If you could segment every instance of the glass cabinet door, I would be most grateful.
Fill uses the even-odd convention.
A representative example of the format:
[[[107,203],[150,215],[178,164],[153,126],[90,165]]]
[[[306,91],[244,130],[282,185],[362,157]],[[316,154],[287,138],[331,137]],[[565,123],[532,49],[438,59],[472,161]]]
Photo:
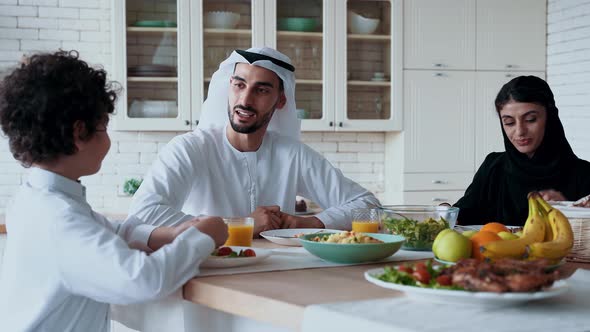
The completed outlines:
[[[187,89],[181,87],[189,82],[188,77],[181,72],[189,67],[188,58],[184,52],[190,48],[183,43],[188,42],[188,30],[181,33],[180,25],[184,24],[180,8],[189,4],[184,0],[168,0],[155,2],[148,0],[128,0],[116,2],[115,15],[116,44],[114,52],[118,55],[115,65],[119,80],[124,80],[124,88],[120,97],[119,112],[124,112],[117,119],[117,128],[125,130],[187,129],[189,115],[179,111],[184,100],[186,107]]]
[[[341,105],[336,107],[347,111],[337,114],[337,130],[391,130],[401,127],[397,115],[401,113],[401,104],[398,99],[401,76],[401,5],[398,1],[368,0],[348,0],[344,15],[346,24],[346,72],[346,77],[341,78],[346,81],[346,105]],[[336,103],[340,102],[337,97]]]
[[[251,47],[253,31],[252,27],[253,15],[253,0],[202,0],[198,8],[192,11],[193,34],[197,36],[202,36],[201,44],[196,37],[193,41],[193,47],[191,52],[193,71],[192,115],[194,120],[192,125],[197,125],[200,114],[200,109],[203,102],[207,97],[209,85],[212,76],[222,62],[236,49],[247,49]],[[202,20],[194,19],[200,17]]]
[[[325,93],[323,81],[325,73],[323,62],[325,36],[323,22],[325,8],[323,0],[276,0],[276,48],[290,58],[295,68],[296,84],[296,101],[298,117],[303,120],[316,120],[324,118],[325,114],[323,105]]]

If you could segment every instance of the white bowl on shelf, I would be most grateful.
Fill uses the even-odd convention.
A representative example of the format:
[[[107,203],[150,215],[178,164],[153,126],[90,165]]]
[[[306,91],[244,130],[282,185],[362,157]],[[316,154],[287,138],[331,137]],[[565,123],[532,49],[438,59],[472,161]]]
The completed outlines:
[[[379,19],[367,18],[349,10],[348,15],[350,32],[354,34],[371,34],[375,32],[378,26],[380,21]]]
[[[236,27],[239,23],[240,15],[237,13],[226,11],[210,11],[205,14],[204,19],[204,24],[205,28],[228,29],[232,29]]]

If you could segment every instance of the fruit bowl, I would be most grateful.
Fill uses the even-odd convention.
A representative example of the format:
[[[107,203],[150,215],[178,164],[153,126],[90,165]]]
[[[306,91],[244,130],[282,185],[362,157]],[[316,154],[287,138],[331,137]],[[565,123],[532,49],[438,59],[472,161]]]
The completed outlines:
[[[317,25],[317,20],[314,18],[292,17],[286,18],[278,18],[277,25],[278,30],[289,31],[295,31],[310,32],[315,30]]]
[[[371,233],[364,233],[367,235],[376,239],[383,241],[383,243],[358,243],[350,244],[318,242],[310,240],[319,234],[306,234],[299,238],[299,240],[304,248],[312,254],[327,261],[339,263],[356,263],[378,261],[386,258],[392,255],[399,250],[405,239],[401,236],[389,234]],[[333,234],[327,232],[321,234],[322,236]]]
[[[350,32],[354,34],[371,34],[375,32],[378,26],[380,21],[379,19],[369,18],[360,15],[351,11],[348,12],[348,17]]]
[[[381,219],[382,225],[384,230],[389,233],[403,236],[407,239],[402,248],[408,250],[431,250],[434,240],[440,231],[449,228],[453,228],[456,223],[459,211],[457,207],[422,205],[391,205],[383,207]]]
[[[204,25],[206,28],[225,29],[232,29],[236,27],[239,23],[240,15],[237,13],[226,11],[210,11],[205,14],[204,19]]]

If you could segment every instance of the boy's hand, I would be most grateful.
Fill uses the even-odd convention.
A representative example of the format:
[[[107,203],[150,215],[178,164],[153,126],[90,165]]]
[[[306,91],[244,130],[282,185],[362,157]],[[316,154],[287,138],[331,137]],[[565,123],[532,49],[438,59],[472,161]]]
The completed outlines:
[[[215,243],[215,248],[222,246],[226,241],[228,237],[228,228],[227,226],[220,217],[201,217],[189,222],[200,231],[212,237]]]

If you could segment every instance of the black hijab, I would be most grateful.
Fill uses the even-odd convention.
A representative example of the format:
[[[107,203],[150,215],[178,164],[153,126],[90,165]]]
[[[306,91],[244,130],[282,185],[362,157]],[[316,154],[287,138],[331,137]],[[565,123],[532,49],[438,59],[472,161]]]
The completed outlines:
[[[495,104],[498,113],[509,102],[533,103],[544,107],[547,115],[544,137],[540,145],[531,158],[517,150],[508,138],[501,123],[500,124],[504,140],[505,153],[490,153],[476,174],[472,183],[466,191],[465,196],[454,205],[460,207],[459,223],[464,224],[483,224],[493,221],[501,222],[507,225],[523,225],[528,214],[527,195],[530,191],[552,189],[562,192],[567,199],[576,199],[590,192],[590,164],[577,158],[567,140],[560,120],[552,91],[546,81],[534,76],[521,76],[511,80],[503,86],[496,97]],[[579,180],[585,176],[588,180]]]

